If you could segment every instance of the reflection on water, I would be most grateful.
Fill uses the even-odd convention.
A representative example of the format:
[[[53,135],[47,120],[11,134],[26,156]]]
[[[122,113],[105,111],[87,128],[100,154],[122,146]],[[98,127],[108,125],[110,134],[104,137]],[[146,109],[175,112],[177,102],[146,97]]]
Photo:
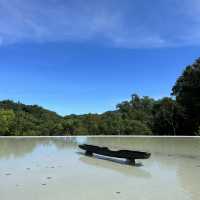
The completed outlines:
[[[105,199],[124,199],[129,200],[134,198],[139,199],[158,199],[169,200],[173,199],[188,200],[198,200],[200,195],[199,189],[200,181],[200,138],[151,138],[99,137],[91,137],[87,138],[83,137],[63,137],[61,138],[0,138],[0,195],[3,200],[17,199],[22,200],[28,199],[33,200],[41,200],[45,199],[52,200],[57,199],[61,200],[68,199],[81,199],[79,200],[102,199],[102,194]],[[138,167],[129,166],[122,160],[107,158],[101,156],[87,157],[78,148],[78,143],[85,143],[106,146],[112,149],[126,149],[147,151],[152,153],[151,159],[145,160],[141,160],[142,165]]]
[[[48,146],[55,145],[58,149],[67,148],[71,148],[71,147],[76,145],[78,140],[74,137],[56,138],[58,137],[52,138],[54,137],[41,138],[43,137],[27,138],[20,137],[18,138],[0,138],[0,158],[5,158],[16,157],[14,158],[22,157],[33,152],[36,148],[39,148],[39,146]]]

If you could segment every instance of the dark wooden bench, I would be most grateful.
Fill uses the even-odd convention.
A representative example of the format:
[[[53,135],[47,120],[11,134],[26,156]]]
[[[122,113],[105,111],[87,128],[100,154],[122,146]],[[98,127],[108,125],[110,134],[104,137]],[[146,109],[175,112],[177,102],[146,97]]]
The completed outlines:
[[[148,159],[151,155],[150,153],[138,151],[123,150],[113,151],[106,147],[101,147],[92,145],[82,144],[84,145],[79,145],[79,149],[80,148],[84,150],[85,150],[85,154],[89,156],[92,156],[94,154],[102,155],[104,156],[120,158],[125,159],[131,164],[135,165],[135,159]]]

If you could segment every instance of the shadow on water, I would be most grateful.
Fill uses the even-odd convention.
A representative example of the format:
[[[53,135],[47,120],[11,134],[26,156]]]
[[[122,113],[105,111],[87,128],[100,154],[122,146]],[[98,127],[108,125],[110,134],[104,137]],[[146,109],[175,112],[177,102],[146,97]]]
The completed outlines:
[[[87,156],[83,153],[81,152],[77,152],[80,156],[79,160],[84,163],[88,165],[91,165],[100,168],[108,169],[122,174],[130,177],[131,176],[142,178],[151,178],[151,174],[145,170],[139,167],[143,166],[143,164],[142,163],[138,163],[134,166],[129,164],[124,160],[116,159],[113,158],[96,155],[92,156]],[[105,162],[105,161],[109,161],[110,162]]]
[[[123,159],[123,160],[121,159],[108,157],[95,154],[96,155],[90,156],[89,156],[82,152],[76,152],[77,154],[86,156],[87,157],[92,157],[100,160],[104,160],[108,161],[122,165],[126,165],[134,167],[140,167],[144,165],[140,162],[139,162],[134,165],[130,164],[127,160]]]

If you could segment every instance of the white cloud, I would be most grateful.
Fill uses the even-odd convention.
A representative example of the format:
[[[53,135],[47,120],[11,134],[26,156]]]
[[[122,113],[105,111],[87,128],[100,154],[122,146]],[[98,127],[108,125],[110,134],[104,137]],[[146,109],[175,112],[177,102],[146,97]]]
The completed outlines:
[[[132,48],[151,47],[160,47],[186,45],[199,44],[200,34],[200,5],[199,0],[122,0],[58,0],[0,0],[0,44],[4,44],[26,42],[41,42],[70,41],[78,42],[81,41],[87,41],[100,42],[104,45],[110,45],[116,47]]]

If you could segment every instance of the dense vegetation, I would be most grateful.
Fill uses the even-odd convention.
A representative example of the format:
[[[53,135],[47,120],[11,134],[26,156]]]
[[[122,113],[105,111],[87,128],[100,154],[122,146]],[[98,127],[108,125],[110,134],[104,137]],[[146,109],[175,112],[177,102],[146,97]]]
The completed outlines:
[[[62,117],[55,113],[42,108],[36,105],[26,105],[8,100],[2,101],[0,103],[0,135],[12,135],[16,136],[21,135],[90,135],[106,134],[119,135],[144,134],[149,135],[200,135],[200,58],[194,64],[187,66],[182,75],[180,76],[172,89],[172,97],[166,97],[159,100],[155,100],[149,97],[140,97],[134,93],[129,101],[125,101],[118,104],[115,111],[111,111],[100,114],[70,115]]]

